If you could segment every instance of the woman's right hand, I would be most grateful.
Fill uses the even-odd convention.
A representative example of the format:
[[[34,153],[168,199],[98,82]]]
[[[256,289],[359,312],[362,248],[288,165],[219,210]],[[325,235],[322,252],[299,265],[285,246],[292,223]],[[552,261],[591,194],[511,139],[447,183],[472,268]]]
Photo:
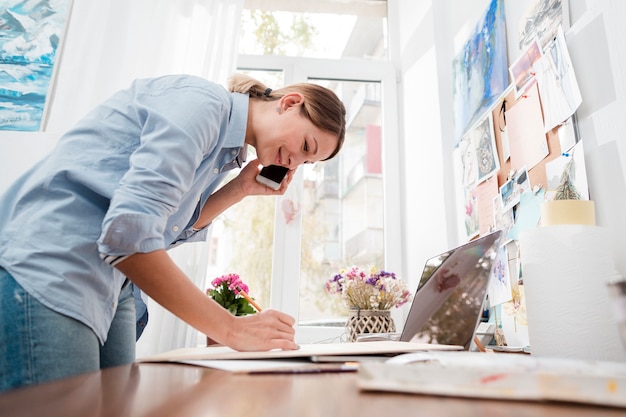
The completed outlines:
[[[137,285],[149,296],[171,312],[206,335],[223,344],[237,350],[248,351],[259,351],[275,349],[293,350],[299,348],[294,341],[295,330],[294,329],[295,319],[289,315],[275,310],[268,309],[256,314],[235,317],[193,284],[171,259],[165,250],[159,250],[154,252],[133,254],[116,265],[119,270]]]
[[[265,351],[274,349],[293,350],[299,349],[294,340],[295,332],[294,327],[295,319],[289,315],[275,310],[264,310],[256,314],[235,317],[232,327],[226,330],[226,340],[216,340],[238,351]]]

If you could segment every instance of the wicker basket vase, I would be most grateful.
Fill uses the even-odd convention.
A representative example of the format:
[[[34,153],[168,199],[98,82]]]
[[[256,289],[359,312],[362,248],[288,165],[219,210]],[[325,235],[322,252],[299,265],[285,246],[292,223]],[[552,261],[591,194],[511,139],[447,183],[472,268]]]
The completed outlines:
[[[364,333],[392,333],[396,331],[395,324],[392,318],[389,310],[364,310],[356,309],[349,311],[349,317],[346,323],[346,332],[349,341],[353,342],[356,341],[357,335]]]

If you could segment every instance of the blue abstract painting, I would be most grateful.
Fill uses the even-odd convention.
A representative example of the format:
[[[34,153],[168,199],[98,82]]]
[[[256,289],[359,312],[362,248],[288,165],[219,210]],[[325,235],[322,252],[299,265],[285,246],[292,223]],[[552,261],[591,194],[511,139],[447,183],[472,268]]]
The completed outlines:
[[[483,17],[476,25],[470,36],[453,61],[454,141],[454,146],[458,145],[462,137],[473,124],[481,118],[485,111],[491,108],[508,86],[508,72],[506,42],[506,32],[503,0],[492,0]]]
[[[27,131],[36,131],[40,130],[51,85],[57,52],[63,35],[71,0],[41,0],[37,1],[21,0],[0,0],[0,130]]]

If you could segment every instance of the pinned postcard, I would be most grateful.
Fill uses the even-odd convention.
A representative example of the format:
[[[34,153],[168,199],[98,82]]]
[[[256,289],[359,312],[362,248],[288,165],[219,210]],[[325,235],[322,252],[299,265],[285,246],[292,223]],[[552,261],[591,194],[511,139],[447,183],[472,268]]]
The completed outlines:
[[[497,194],[493,199],[493,212],[494,218],[493,220],[496,230],[502,230],[504,236],[507,236],[510,230],[514,224],[514,218],[512,210],[503,211],[503,205],[501,195]]]
[[[560,124],[573,115],[582,102],[582,97],[571,60],[569,55],[562,28],[560,26],[557,35],[544,49],[544,54],[535,65],[535,70],[543,111],[545,131],[549,131]]]
[[[478,206],[480,207],[479,214],[479,229],[480,235],[484,235],[492,231],[496,230],[493,211],[493,204],[492,204],[494,197],[499,197],[497,176],[492,176],[478,185],[477,192]]]
[[[511,151],[511,156],[510,160],[512,169],[518,169],[525,165],[529,171],[538,164],[548,155],[549,151],[544,126],[540,100],[536,85],[533,85],[517,102],[516,104],[506,111],[507,129]]]
[[[518,48],[521,51],[531,43],[538,40],[540,45],[545,45],[550,39],[554,38],[559,26],[568,28],[570,24],[569,17],[569,0],[531,0],[523,3],[531,3],[531,5],[518,22],[519,36]]]
[[[496,174],[500,168],[495,139],[493,120],[492,112],[488,112],[487,116],[482,119],[468,134],[470,136],[472,145],[475,151],[477,170],[477,181],[479,183]]]
[[[557,131],[560,144],[561,152],[569,152],[580,140],[580,136],[578,131],[577,120],[576,114],[573,114],[570,118],[565,121],[559,126]]]
[[[536,81],[535,76],[536,73],[534,67],[537,62],[542,58],[542,51],[537,39],[528,46],[525,52],[521,54],[513,64],[509,67],[509,71],[511,79],[514,80],[515,94],[515,98],[517,99]]]
[[[542,189],[536,193],[529,191],[523,193],[520,197],[520,202],[516,212],[515,224],[508,234],[508,238],[515,240],[519,240],[519,235],[522,231],[536,228],[541,217],[541,206],[544,200],[545,191]]]
[[[574,173],[573,178],[575,187],[583,200],[588,200],[589,196],[587,176],[584,155],[583,142],[581,141],[568,152],[562,155],[557,158],[546,163],[547,188],[549,192],[547,198],[548,200],[552,199],[554,194],[560,183],[566,165],[573,157],[574,161]]]
[[[467,241],[479,235],[480,229],[479,220],[478,195],[476,187],[469,189],[465,189],[464,220]]]
[[[513,177],[504,183],[500,188],[500,194],[502,201],[503,211],[509,211],[520,202],[520,195],[529,190],[530,190],[530,184],[526,167],[523,167],[515,173]]]
[[[467,188],[472,186],[476,183],[478,176],[478,170],[476,152],[470,137],[465,136],[459,145],[459,149],[462,169],[462,185]]]
[[[492,267],[492,276],[488,288],[488,292],[489,302],[492,307],[512,300],[512,289],[508,266],[508,256],[505,244],[499,248],[497,257]]]

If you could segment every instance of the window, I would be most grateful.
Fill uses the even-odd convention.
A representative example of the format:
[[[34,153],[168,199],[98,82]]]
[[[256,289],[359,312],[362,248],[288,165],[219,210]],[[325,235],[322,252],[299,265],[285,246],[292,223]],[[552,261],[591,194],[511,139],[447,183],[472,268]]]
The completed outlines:
[[[332,160],[299,167],[286,195],[272,199],[267,198],[247,199],[227,212],[213,234],[220,233],[219,264],[213,272],[238,272],[250,287],[251,294],[261,305],[285,311],[297,318],[297,342],[304,343],[335,341],[343,334],[347,311],[325,293],[324,284],[340,267],[355,265],[369,267],[373,265],[397,271],[401,268],[400,243],[399,175],[396,109],[395,72],[386,59],[385,21],[386,5],[385,1],[351,2],[367,9],[376,4],[380,16],[360,16],[348,13],[344,2],[323,1],[303,3],[306,8],[316,8],[303,14],[287,9],[288,14],[278,14],[278,6],[294,7],[302,2],[270,1],[276,8],[268,11],[277,19],[290,24],[304,21],[323,34],[332,32],[341,52],[326,55],[316,40],[317,49],[271,44],[273,55],[249,55],[264,50],[259,44],[251,48],[242,34],[237,70],[260,79],[273,88],[297,82],[313,82],[332,88],[346,105],[348,122],[346,138],[343,150]],[[313,26],[323,5],[339,7],[343,13],[336,13],[330,25]],[[283,211],[284,204],[293,204],[301,213],[293,223],[286,223]],[[257,11],[260,21],[268,23],[271,19]],[[376,20],[380,25],[367,27],[363,22]],[[289,39],[288,30],[281,30],[272,34],[283,33],[282,39]],[[249,23],[244,25],[243,31],[252,30]],[[258,3],[246,0],[246,7]],[[349,27],[347,36],[342,30]]]
[[[356,58],[387,60],[387,43],[386,28],[387,2],[383,0],[340,0],[295,1],[291,0],[246,0],[242,17],[242,28],[240,36],[239,54],[250,54],[335,59]]]

